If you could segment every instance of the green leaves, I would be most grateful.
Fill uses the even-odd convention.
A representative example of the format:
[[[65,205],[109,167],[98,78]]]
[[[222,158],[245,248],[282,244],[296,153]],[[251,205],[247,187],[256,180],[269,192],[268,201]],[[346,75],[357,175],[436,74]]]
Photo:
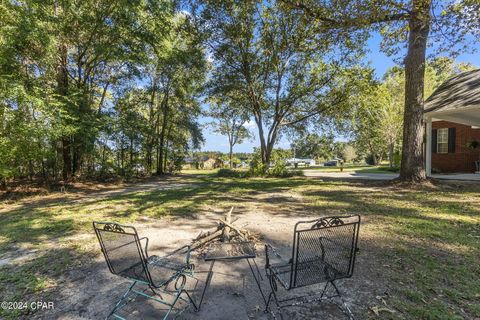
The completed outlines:
[[[209,84],[209,94],[234,96],[239,105],[257,125],[261,145],[262,163],[268,163],[274,145],[287,128],[318,121],[320,117],[333,117],[344,112],[344,103],[347,99],[353,83],[361,73],[356,70],[348,71],[355,64],[353,58],[359,54],[354,45],[361,39],[360,33],[346,34],[339,32],[320,31],[300,14],[295,14],[285,9],[283,5],[276,1],[219,2],[215,1],[203,1],[203,10],[200,15],[200,28],[206,35],[206,44],[214,56],[214,66]]]
[[[130,162],[141,162],[142,145],[149,144],[151,153],[158,142],[158,128],[162,126],[157,116],[167,109],[164,122],[166,143],[162,148],[184,152],[190,141],[197,146],[202,139],[195,117],[200,113],[196,99],[205,75],[205,64],[202,50],[185,14],[177,14],[173,2],[168,0],[154,1],[143,0],[135,1],[122,0],[113,2],[104,0],[66,1],[46,1],[28,0],[20,2],[8,1],[0,4],[2,15],[0,38],[0,108],[2,116],[0,124],[0,138],[2,142],[1,178],[6,177],[42,174],[44,179],[58,179],[63,172],[63,178],[95,172],[100,167],[95,163],[114,163],[118,152],[123,166],[125,149],[113,143],[120,136],[129,138],[131,146]],[[157,90],[151,118],[149,108],[148,78],[153,69]],[[169,104],[161,102],[168,95]],[[139,98],[135,101],[126,101],[132,97]]]

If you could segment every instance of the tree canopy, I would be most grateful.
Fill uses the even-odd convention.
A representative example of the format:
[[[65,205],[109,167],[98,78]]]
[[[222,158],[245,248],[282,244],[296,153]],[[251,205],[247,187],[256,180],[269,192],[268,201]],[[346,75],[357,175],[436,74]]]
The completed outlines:
[[[445,52],[454,55],[469,49],[468,42],[480,39],[479,1],[385,0],[327,2],[312,0],[252,0],[126,1],[89,0],[79,1],[27,0],[1,2],[0,41],[0,177],[3,185],[11,178],[39,178],[48,184],[80,178],[162,174],[179,170],[186,156],[200,149],[204,140],[201,123],[204,116],[213,116],[217,131],[228,138],[231,159],[234,146],[251,136],[244,123],[254,123],[259,144],[258,161],[265,169],[271,164],[276,145],[290,130],[304,133],[324,123],[340,122],[353,138],[357,153],[363,149],[379,159],[388,155],[393,166],[393,155],[402,150],[402,178],[418,181],[423,178],[423,100],[446,78],[472,66],[453,63],[449,58],[426,59],[428,44],[434,44],[432,53]],[[404,63],[389,71],[382,81],[374,79],[373,72],[364,62],[365,44],[372,32],[380,32],[384,37],[383,49],[386,53],[399,57],[403,45],[408,48]],[[299,152],[317,157],[331,156],[323,146],[329,144],[330,136],[307,135],[314,147],[301,142]]]
[[[269,163],[272,150],[286,128],[304,124],[309,121],[319,120],[319,116],[339,115],[346,106],[349,94],[354,90],[354,80],[363,76],[363,69],[358,67],[356,59],[358,53],[355,49],[361,35],[330,32],[320,34],[298,15],[294,15],[284,10],[280,4],[275,1],[204,1],[198,14],[197,26],[205,36],[205,44],[212,56],[213,66],[209,87],[209,95],[231,95],[245,111],[256,123],[262,161],[265,165]],[[340,35],[345,41],[339,41]]]
[[[204,79],[207,64],[198,37],[190,26],[187,17],[178,10],[171,1],[41,1],[30,0],[21,2],[11,1],[2,2],[0,65],[0,174],[1,178],[41,175],[45,181],[56,181],[60,176],[65,182],[76,177],[103,174],[128,174],[134,171],[149,174],[153,171],[160,174],[177,166],[180,158],[191,148],[198,147],[203,138],[197,120],[200,110],[198,98]]]
[[[433,44],[436,51],[445,52],[455,55],[470,48],[467,42],[480,40],[480,14],[477,1],[467,0],[436,1],[432,0],[375,0],[367,1],[361,0],[339,1],[329,2],[313,0],[281,0],[293,11],[300,11],[306,14],[307,19],[312,19],[319,30],[342,30],[349,33],[360,30],[369,31],[379,31],[384,36],[383,49],[389,54],[398,54],[401,48],[407,47],[403,62],[405,66],[405,105],[403,133],[402,158],[400,174],[400,180],[414,182],[421,181],[426,178],[423,147],[424,129],[423,115],[425,74],[427,47]]]
[[[347,121],[347,125],[343,124],[343,133],[351,138],[360,152],[372,159],[372,164],[377,164],[383,159],[388,158],[391,167],[400,165],[399,157],[402,147],[402,140],[405,88],[405,70],[400,67],[393,67],[386,72],[381,81],[372,80],[368,84],[363,86],[363,92],[356,97],[350,118],[345,118],[340,121]],[[470,63],[457,63],[452,58],[440,57],[427,62],[425,77],[425,96],[430,96],[436,88],[449,78],[459,73],[474,68]]]

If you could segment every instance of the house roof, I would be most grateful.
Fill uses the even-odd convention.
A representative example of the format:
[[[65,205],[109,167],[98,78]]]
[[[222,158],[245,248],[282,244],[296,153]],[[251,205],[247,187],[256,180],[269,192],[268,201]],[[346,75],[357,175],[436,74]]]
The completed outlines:
[[[464,72],[447,80],[439,87],[432,94],[425,102],[425,113],[445,111],[452,111],[467,107],[480,106],[480,69]]]

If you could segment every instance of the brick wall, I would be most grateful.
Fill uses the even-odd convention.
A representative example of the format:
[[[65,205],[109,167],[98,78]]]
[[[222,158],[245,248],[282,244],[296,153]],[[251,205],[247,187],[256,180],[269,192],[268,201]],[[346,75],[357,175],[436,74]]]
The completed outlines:
[[[480,151],[478,147],[476,150],[471,150],[466,147],[468,141],[474,139],[480,142],[480,129],[473,129],[469,126],[459,124],[445,121],[436,121],[432,123],[432,129],[449,128],[456,128],[455,151],[454,153],[448,153],[444,154],[434,153],[432,155],[432,172],[475,172],[475,161],[480,159]]]

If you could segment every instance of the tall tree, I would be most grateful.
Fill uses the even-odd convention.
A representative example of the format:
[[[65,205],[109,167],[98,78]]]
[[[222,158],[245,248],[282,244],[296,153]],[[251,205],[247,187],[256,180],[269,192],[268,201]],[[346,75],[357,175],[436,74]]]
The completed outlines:
[[[459,1],[449,1],[442,3],[435,3],[431,0],[390,1],[382,0],[373,0],[369,1],[357,0],[342,2],[322,2],[314,0],[282,0],[291,8],[296,8],[305,12],[308,16],[316,21],[320,29],[354,31],[352,30],[382,28],[382,32],[386,37],[386,43],[396,43],[400,40],[407,39],[407,53],[405,57],[405,104],[403,138],[402,159],[400,174],[400,179],[407,181],[420,181],[426,178],[423,153],[424,126],[423,117],[425,63],[428,39],[432,31],[441,37],[446,35],[446,39],[449,43],[449,51],[453,51],[471,34],[478,39],[480,34],[480,13],[476,1],[469,0]]]
[[[140,32],[135,28],[135,23],[139,18],[140,12],[145,9],[146,4],[142,2],[133,3],[128,1],[111,2],[105,1],[86,1],[77,2],[73,1],[53,2],[55,20],[53,25],[57,46],[57,54],[55,55],[56,87],[57,96],[63,107],[65,125],[70,127],[71,131],[62,136],[62,148],[64,166],[63,170],[64,178],[68,178],[70,174],[80,174],[83,165],[84,155],[89,153],[93,148],[98,130],[98,122],[105,100],[105,94],[109,87],[125,75],[128,64],[143,47],[134,39],[140,36]],[[84,28],[87,24],[91,28]]]
[[[217,133],[227,136],[229,145],[229,168],[233,167],[232,157],[233,153],[233,147],[237,144],[241,144],[247,139],[251,138],[252,136],[249,130],[245,127],[245,123],[249,120],[248,116],[243,108],[231,104],[226,101],[213,102],[209,113],[207,114],[215,119],[211,124]]]
[[[395,155],[402,145],[402,138],[405,91],[405,78],[404,69],[400,67],[394,67],[386,71],[381,82],[371,81],[368,85],[364,85],[364,91],[358,97],[354,97],[355,104],[352,125],[345,127],[346,134],[350,134],[360,150],[368,150],[375,164],[383,154],[388,154],[390,166],[394,165]],[[445,80],[463,71],[469,70],[474,67],[467,63],[458,63],[451,58],[441,57],[427,62],[425,74],[425,97],[430,96],[436,88],[442,84]]]
[[[311,158],[319,160],[327,160],[331,158],[334,154],[334,135],[319,135],[315,133],[311,133],[306,135],[305,137],[299,139],[292,144],[292,146],[295,150],[294,155],[300,158]]]
[[[357,76],[358,72],[341,68],[351,62],[357,38],[353,35],[345,42],[339,41],[339,33],[312,34],[312,27],[299,16],[284,11],[276,1],[223,1],[207,0],[202,2],[201,12],[193,15],[198,18],[198,26],[206,36],[206,44],[212,55],[214,64],[210,85],[210,94],[214,95],[232,92],[256,123],[260,144],[261,162],[265,165],[269,164],[273,147],[282,134],[285,128],[314,119],[320,115],[340,113],[350,91],[351,80]]]

